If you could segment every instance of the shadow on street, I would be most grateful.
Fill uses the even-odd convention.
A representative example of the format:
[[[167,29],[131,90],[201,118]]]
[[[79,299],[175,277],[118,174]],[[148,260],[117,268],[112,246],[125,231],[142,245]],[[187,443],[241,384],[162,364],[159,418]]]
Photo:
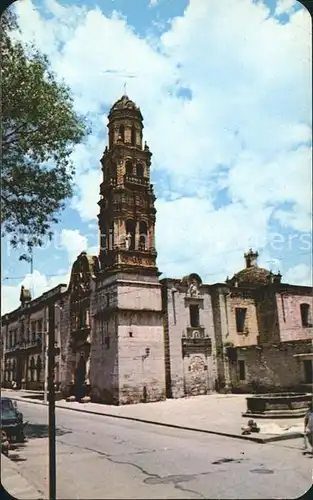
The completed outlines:
[[[25,456],[25,452],[27,452],[27,441],[34,439],[48,438],[49,434],[49,427],[47,424],[43,424],[27,423],[24,429],[25,437],[26,439],[24,443],[11,443],[11,446],[9,454],[9,458],[14,462],[23,462],[27,460]],[[69,430],[63,430],[59,428],[56,428],[56,436],[61,436],[73,432]]]

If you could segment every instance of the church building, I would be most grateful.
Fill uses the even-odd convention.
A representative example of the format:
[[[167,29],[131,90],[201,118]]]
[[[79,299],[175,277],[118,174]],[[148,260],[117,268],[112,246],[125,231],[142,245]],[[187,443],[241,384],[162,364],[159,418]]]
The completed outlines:
[[[58,286],[32,301],[29,291],[22,287],[20,307],[2,317],[2,386],[11,387],[13,382],[20,388],[34,389],[43,388],[45,378],[47,335],[47,309],[54,304],[58,356],[56,360],[55,377],[57,388],[66,398],[120,405],[208,394],[215,391],[233,391],[270,390],[299,388],[305,391],[312,383],[312,288],[281,283],[282,276],[257,266],[258,253],[250,249],[245,255],[245,268],[223,283],[204,284],[198,274],[192,273],[182,278],[162,278],[156,263],[155,232],[156,214],[154,190],[150,180],[151,152],[143,137],[143,118],[139,107],[124,94],[111,108],[108,118],[108,142],[101,159],[102,177],[98,204],[99,254],[95,256],[82,252],[73,264],[69,284]]]

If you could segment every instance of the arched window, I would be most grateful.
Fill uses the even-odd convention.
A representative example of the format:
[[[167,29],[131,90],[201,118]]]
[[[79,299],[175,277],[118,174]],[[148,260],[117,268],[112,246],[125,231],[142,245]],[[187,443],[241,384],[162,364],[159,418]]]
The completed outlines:
[[[133,165],[131,161],[129,160],[127,160],[125,165],[126,169],[126,174],[132,175],[133,173]]]
[[[131,129],[131,144],[132,146],[136,146],[136,130],[134,124]]]
[[[147,235],[148,231],[146,222],[144,221],[140,221],[139,228],[139,249],[141,250],[145,250],[147,247]]]
[[[126,236],[130,235],[129,249],[132,250],[136,249],[135,248],[135,237],[136,225],[135,221],[131,220],[127,220],[126,223]]]
[[[119,138],[121,138],[121,139],[124,143],[125,135],[125,129],[123,123],[121,126],[120,124],[119,131]]]
[[[143,169],[143,165],[139,163],[136,166],[137,176],[140,178],[144,177],[143,176],[144,171]]]
[[[307,327],[311,326],[310,309],[310,305],[306,303],[301,303],[300,306],[301,317],[302,325],[303,327]]]

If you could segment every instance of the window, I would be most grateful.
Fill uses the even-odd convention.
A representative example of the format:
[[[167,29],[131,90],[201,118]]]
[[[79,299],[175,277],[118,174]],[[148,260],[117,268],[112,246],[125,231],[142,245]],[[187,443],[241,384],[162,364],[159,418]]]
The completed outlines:
[[[141,221],[139,225],[139,234],[140,232],[139,241],[139,248],[140,250],[144,250],[146,249],[147,231],[147,225],[145,221]]]
[[[199,326],[200,322],[199,315],[199,306],[197,305],[191,305],[189,306],[190,320],[190,325],[191,327],[195,327]]]
[[[132,126],[131,133],[131,144],[132,146],[136,146],[136,131],[135,126]]]
[[[246,377],[245,374],[245,362],[244,360],[240,360],[238,361],[239,373],[239,379],[240,381],[244,381]]]
[[[244,331],[246,316],[247,309],[245,308],[237,308],[235,309],[236,313],[236,328],[238,333],[242,333]]]
[[[302,325],[303,327],[307,327],[311,326],[310,315],[310,305],[306,303],[302,303],[300,306],[301,317]]]
[[[304,379],[306,384],[312,384],[313,382],[313,366],[312,368],[313,361],[311,360],[304,360]]]
[[[124,125],[120,125],[119,130],[119,139],[120,137],[123,142],[124,142],[125,136],[125,132]]]
[[[132,175],[133,173],[133,165],[131,161],[129,160],[127,160],[125,164],[126,172],[126,174]]]
[[[144,171],[143,169],[143,165],[139,163],[136,165],[137,177],[142,178],[143,176]]]
[[[129,247],[130,250],[134,250],[135,248],[135,235],[136,225],[135,221],[131,220],[127,220],[126,223],[126,235],[131,235]]]

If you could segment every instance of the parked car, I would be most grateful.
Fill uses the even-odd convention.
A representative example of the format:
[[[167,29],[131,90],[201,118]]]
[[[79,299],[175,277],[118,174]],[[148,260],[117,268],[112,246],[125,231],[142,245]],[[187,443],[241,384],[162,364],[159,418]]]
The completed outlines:
[[[1,397],[1,428],[6,434],[9,441],[24,442],[25,438],[24,429],[25,424],[23,422],[23,415],[20,411],[19,413],[16,402],[7,397]]]

